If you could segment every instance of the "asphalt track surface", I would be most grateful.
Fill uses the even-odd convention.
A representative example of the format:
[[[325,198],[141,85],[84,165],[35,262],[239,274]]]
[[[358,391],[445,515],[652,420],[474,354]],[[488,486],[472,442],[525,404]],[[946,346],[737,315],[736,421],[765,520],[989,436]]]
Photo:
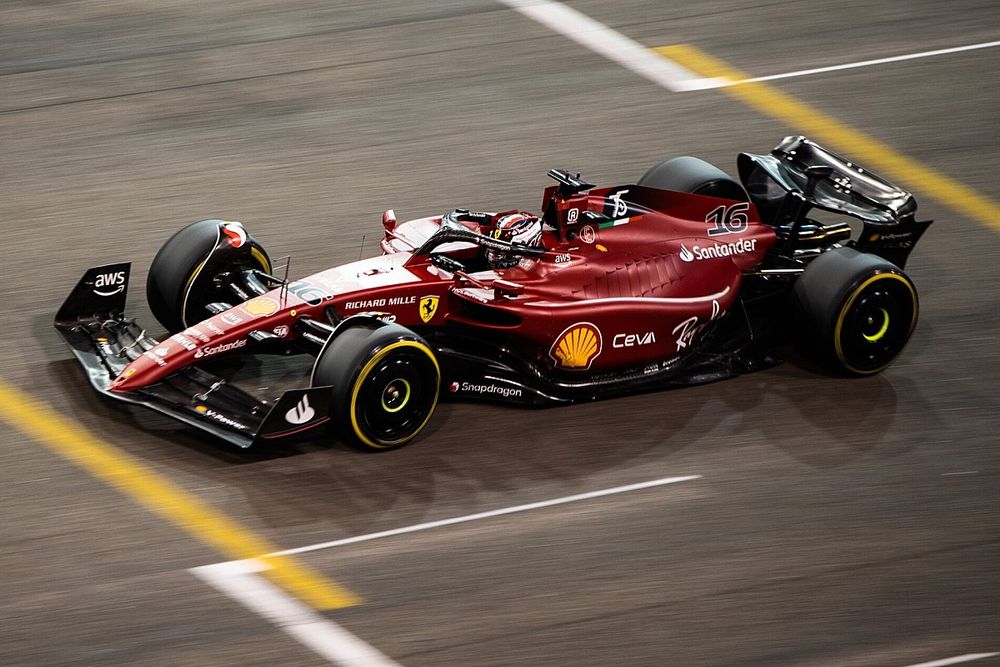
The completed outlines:
[[[1000,401],[995,384],[1000,371],[1000,209],[987,207],[973,219],[914,187],[922,215],[936,220],[907,265],[923,299],[920,326],[902,358],[878,378],[828,378],[797,362],[723,383],[552,410],[528,411],[485,405],[444,405],[419,443],[395,452],[368,456],[338,444],[313,443],[247,456],[155,416],[110,404],[93,393],[50,325],[54,311],[86,266],[131,259],[138,287],[158,245],[178,226],[207,216],[242,220],[273,256],[292,255],[293,274],[305,274],[373,252],[384,207],[411,218],[458,207],[536,207],[548,167],[573,168],[602,183],[628,182],[665,157],[692,153],[732,171],[737,151],[765,152],[786,134],[806,133],[719,90],[672,93],[501,5],[490,2],[9,2],[0,5],[0,260],[5,335],[0,341],[1,381],[179,487],[186,494],[280,548],[293,548],[673,476],[697,479],[299,554],[298,562],[357,596],[358,604],[317,612],[402,665],[908,665],[1000,650]],[[7,665],[326,664],[321,656],[188,571],[231,557],[122,494],[26,431],[25,422],[47,418],[32,407],[0,420],[0,663]],[[572,7],[648,47],[689,44],[755,77],[997,40],[1000,10],[995,2],[696,3],[570,1]],[[771,86],[996,201],[1000,48],[984,49],[773,81]],[[141,298],[132,298],[131,312],[156,327]]]

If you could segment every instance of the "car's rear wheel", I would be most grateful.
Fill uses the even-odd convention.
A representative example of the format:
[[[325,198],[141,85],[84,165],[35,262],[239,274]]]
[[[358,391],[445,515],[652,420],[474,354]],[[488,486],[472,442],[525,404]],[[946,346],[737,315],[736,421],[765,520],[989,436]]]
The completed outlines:
[[[177,332],[210,316],[207,305],[214,302],[238,303],[242,301],[233,291],[226,288],[225,274],[236,275],[247,269],[256,269],[271,274],[271,262],[263,247],[243,229],[242,224],[218,220],[203,220],[184,227],[167,240],[157,253],[150,268],[146,286],[147,300],[154,315],[170,332]]]
[[[894,361],[908,342],[917,322],[919,306],[916,290],[910,278],[900,269],[884,259],[849,248],[839,248],[824,253],[814,260],[795,284],[793,292],[801,319],[801,342],[807,351],[836,370],[853,375],[870,375],[882,371]]]
[[[701,159],[689,156],[681,156],[664,161],[650,168],[639,180],[637,184],[656,188],[742,201],[750,201],[741,184],[717,167]]]
[[[344,439],[365,449],[382,450],[398,448],[412,441],[427,425],[437,405],[440,386],[440,369],[434,353],[424,340],[403,326],[365,319],[356,323],[346,322],[347,329],[340,332],[322,350],[315,363],[312,379],[312,386],[332,385],[334,420],[337,429]]]

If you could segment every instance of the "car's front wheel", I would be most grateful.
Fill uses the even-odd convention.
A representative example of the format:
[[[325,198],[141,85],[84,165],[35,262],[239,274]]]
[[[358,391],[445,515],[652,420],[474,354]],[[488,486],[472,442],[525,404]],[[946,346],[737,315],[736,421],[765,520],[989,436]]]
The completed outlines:
[[[212,219],[195,222],[181,229],[165,242],[156,255],[149,270],[146,287],[147,300],[154,315],[170,332],[177,332],[208,317],[211,312],[205,307],[212,302],[238,303],[244,300],[225,286],[247,269],[258,270],[268,274],[272,272],[270,259],[262,246],[239,223]]]
[[[418,436],[428,423],[437,405],[440,385],[440,369],[434,352],[423,339],[401,326],[366,318],[355,322],[348,321],[341,325],[347,327],[328,342],[316,360],[311,381],[312,386],[332,385],[334,421],[340,433],[345,439],[366,449],[385,450],[403,446]]]

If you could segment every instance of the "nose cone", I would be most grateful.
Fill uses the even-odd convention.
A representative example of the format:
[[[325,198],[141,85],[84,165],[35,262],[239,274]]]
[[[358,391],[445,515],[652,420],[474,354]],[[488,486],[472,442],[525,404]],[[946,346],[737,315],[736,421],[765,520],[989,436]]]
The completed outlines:
[[[241,350],[248,345],[247,335],[253,328],[252,313],[243,305],[215,316],[172,336],[150,349],[145,351],[128,365],[109,385],[108,390],[115,392],[127,392],[148,386],[192,363],[229,352]]]
[[[127,392],[154,383],[182,366],[198,352],[199,346],[189,335],[178,334],[158,344],[153,348],[145,351],[128,365],[111,383],[108,389],[115,392]]]

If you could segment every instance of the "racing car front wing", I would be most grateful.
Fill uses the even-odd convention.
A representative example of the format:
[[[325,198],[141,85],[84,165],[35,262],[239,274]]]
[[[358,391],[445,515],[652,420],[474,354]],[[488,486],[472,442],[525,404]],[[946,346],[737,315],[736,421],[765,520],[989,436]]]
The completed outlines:
[[[160,381],[137,390],[125,392],[110,390],[111,382],[123,372],[131,361],[144,354],[158,361],[159,342],[124,314],[131,264],[123,263],[92,268],[86,272],[58,312],[53,323],[87,373],[91,385],[99,392],[114,399],[145,406],[244,448],[259,442],[273,440],[300,433],[330,422],[331,387],[313,387],[286,391],[274,402],[262,400],[195,365],[184,366]]]

